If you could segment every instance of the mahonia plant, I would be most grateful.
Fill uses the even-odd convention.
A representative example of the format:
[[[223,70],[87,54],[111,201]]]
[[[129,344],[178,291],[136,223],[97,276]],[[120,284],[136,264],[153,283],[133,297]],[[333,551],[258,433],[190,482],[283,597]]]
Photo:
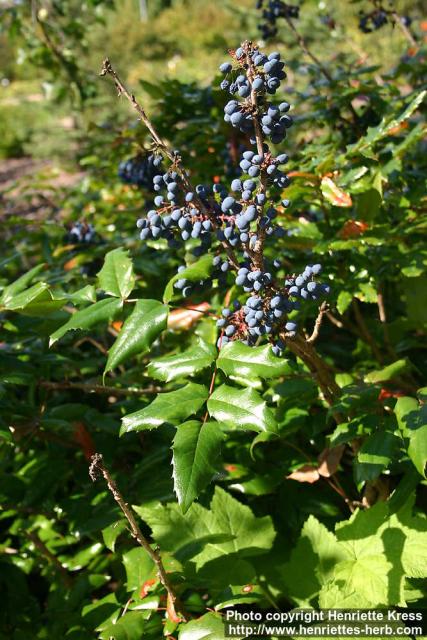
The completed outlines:
[[[224,120],[248,135],[253,149],[244,151],[240,162],[241,176],[233,180],[229,188],[219,183],[192,186],[186,173],[182,168],[179,153],[173,151],[171,164],[164,172],[154,176],[155,207],[137,222],[141,240],[164,238],[172,249],[191,239],[197,239],[201,244],[192,250],[197,257],[211,251],[213,255],[210,281],[194,283],[185,278],[185,265],[177,270],[184,275],[175,281],[174,286],[184,297],[190,296],[198,289],[211,285],[214,277],[222,287],[229,284],[233,272],[233,281],[247,296],[243,301],[236,299],[231,306],[222,309],[222,317],[216,322],[220,332],[218,348],[232,340],[240,340],[251,347],[264,338],[270,342],[276,356],[283,352],[286,337],[296,337],[298,325],[293,316],[306,300],[319,300],[329,293],[329,286],[315,281],[321,270],[321,264],[308,264],[301,274],[291,273],[280,279],[276,274],[282,266],[280,260],[269,260],[264,256],[266,244],[286,232],[274,222],[289,202],[280,195],[289,184],[289,177],[280,169],[289,161],[286,153],[275,155],[270,143],[281,144],[293,122],[289,113],[290,103],[283,101],[276,105],[267,97],[275,94],[286,75],[280,53],[276,52],[265,55],[251,42],[247,41],[231,53],[232,62],[224,62],[219,69],[225,77],[220,87],[234,97],[224,107]],[[159,167],[160,161],[158,155],[153,162]]]

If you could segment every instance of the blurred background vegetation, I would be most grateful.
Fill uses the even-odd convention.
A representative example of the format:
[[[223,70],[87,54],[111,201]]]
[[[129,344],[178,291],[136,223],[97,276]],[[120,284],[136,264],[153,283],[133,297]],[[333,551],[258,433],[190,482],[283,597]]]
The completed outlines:
[[[207,87],[231,42],[237,45],[242,35],[258,40],[259,13],[253,0],[129,0],[80,2],[76,0],[57,2],[53,0],[35,0],[21,3],[2,0],[0,4],[1,18],[0,47],[0,158],[29,156],[74,164],[94,120],[99,125],[122,121],[129,116],[127,107],[112,99],[112,87],[97,76],[104,56],[109,57],[135,90],[141,80],[152,82],[176,79],[187,83],[195,81]],[[339,61],[342,55],[350,55],[354,62],[362,60],[378,67],[378,74],[396,63],[408,45],[400,30],[389,25],[372,34],[363,34],[358,28],[358,11],[370,3],[333,0],[305,1],[310,10],[302,10],[297,25],[313,52],[326,62]],[[283,22],[278,35],[290,65],[289,84],[294,87],[305,82],[307,62],[293,35]],[[393,4],[400,15],[410,14],[418,37],[422,39],[422,2],[401,0]],[[142,10],[146,4],[147,16]]]

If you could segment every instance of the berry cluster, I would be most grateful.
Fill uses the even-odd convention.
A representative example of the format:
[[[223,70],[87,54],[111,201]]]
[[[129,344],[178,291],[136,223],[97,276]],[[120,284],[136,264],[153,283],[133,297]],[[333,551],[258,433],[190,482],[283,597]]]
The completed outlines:
[[[267,5],[264,9],[264,0],[256,0],[256,9],[262,9],[262,17],[263,21],[258,25],[261,35],[264,40],[267,40],[276,36],[278,32],[277,21],[280,18],[286,18],[290,19],[299,17],[300,6],[296,5],[292,5],[282,1],[283,0],[267,0]]]
[[[153,209],[137,222],[142,240],[166,239],[170,247],[178,247],[181,243],[189,241],[194,255],[200,255],[214,249],[215,253],[209,278],[195,282],[185,278],[183,266],[177,270],[184,275],[175,279],[174,288],[184,297],[195,295],[214,285],[218,289],[233,286],[241,288],[242,298],[235,301],[231,308],[223,309],[218,325],[221,332],[218,342],[219,346],[230,340],[241,340],[252,346],[263,338],[270,342],[276,354],[282,354],[285,339],[294,337],[298,329],[294,316],[302,304],[329,294],[329,287],[315,281],[322,268],[317,264],[307,266],[301,274],[279,275],[280,260],[266,260],[263,249],[270,238],[284,236],[287,232],[276,222],[283,208],[289,206],[289,200],[283,198],[282,190],[289,185],[289,177],[280,169],[289,161],[285,152],[275,156],[267,141],[277,144],[283,140],[293,121],[288,114],[290,106],[286,101],[277,105],[267,102],[267,95],[275,92],[277,87],[268,86],[274,78],[280,82],[285,76],[279,53],[264,55],[251,42],[244,42],[237,50],[232,52],[233,64],[225,63],[220,68],[227,77],[222,83],[223,90],[239,94],[225,108],[225,119],[233,125],[248,130],[254,150],[244,150],[239,162],[240,175],[232,180],[229,188],[220,183],[192,186],[187,175],[178,162],[173,162],[168,170],[153,177],[155,196]],[[274,206],[278,198],[282,206]]]
[[[221,83],[221,88],[233,95],[238,93],[239,97],[247,99],[242,102],[237,99],[229,100],[224,109],[224,120],[241,131],[252,136],[251,143],[254,144],[255,129],[253,115],[254,97],[263,109],[260,113],[263,132],[274,143],[280,143],[286,135],[286,129],[292,125],[292,118],[286,114],[290,106],[286,101],[277,106],[266,102],[262,99],[265,94],[274,95],[279,87],[282,80],[286,78],[283,63],[278,52],[273,52],[267,56],[263,54],[256,48],[252,48],[249,57],[241,47],[234,52],[234,56],[237,66],[227,62],[220,65],[220,71],[227,76]]]
[[[81,221],[73,223],[66,234],[65,241],[74,244],[90,244],[96,242],[98,238],[97,234],[92,224]]]
[[[393,11],[389,11],[383,7],[380,3],[374,3],[377,5],[372,11],[367,13],[363,11],[359,11],[359,29],[364,33],[370,33],[379,29],[390,22],[394,23],[396,19],[400,20],[404,26],[409,27],[412,22],[411,18],[408,16],[398,16]]]
[[[316,300],[328,294],[330,290],[328,285],[317,283],[314,279],[321,271],[321,264],[306,265],[302,275],[292,275],[285,280],[284,286],[280,287],[269,272],[265,273],[258,269],[252,270],[247,267],[240,268],[235,281],[237,285],[243,286],[244,292],[251,292],[251,296],[246,301],[242,307],[238,301],[233,302],[233,309],[224,308],[221,313],[222,317],[217,321],[217,325],[222,331],[217,343],[220,348],[231,339],[238,339],[249,345],[254,345],[260,337],[267,336],[272,345],[274,354],[280,355],[283,350],[284,345],[281,335],[284,331],[289,338],[295,337],[298,327],[297,321],[288,319],[288,313],[300,310],[300,302],[298,298],[306,300]],[[272,264],[276,268],[281,265],[277,260]]]
[[[118,176],[124,183],[133,185],[147,189],[152,190],[153,184],[153,178],[157,171],[156,170],[162,161],[162,157],[151,154],[149,155],[139,155],[124,161],[120,162],[118,169]]]
[[[376,9],[369,13],[360,12],[359,23],[359,29],[364,33],[370,33],[377,30],[383,26],[388,23],[388,17],[386,12],[380,9]]]

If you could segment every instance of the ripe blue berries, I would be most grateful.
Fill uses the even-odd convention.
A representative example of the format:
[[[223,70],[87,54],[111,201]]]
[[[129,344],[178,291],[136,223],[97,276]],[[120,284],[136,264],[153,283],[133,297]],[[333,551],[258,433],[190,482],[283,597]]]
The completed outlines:
[[[250,346],[268,340],[277,356],[282,354],[286,340],[294,338],[298,331],[297,312],[302,306],[329,293],[329,287],[316,281],[321,269],[321,264],[308,264],[301,273],[284,273],[280,258],[267,258],[265,251],[268,242],[274,251],[273,238],[287,234],[279,218],[290,202],[281,194],[290,182],[282,167],[288,162],[288,155],[282,152],[276,155],[269,143],[280,144],[292,122],[289,102],[276,103],[269,101],[286,75],[279,51],[266,55],[250,42],[245,42],[232,55],[233,63],[223,63],[219,69],[225,76],[220,87],[232,95],[224,110],[224,121],[244,132],[253,149],[240,148],[239,168],[230,172],[231,185],[220,183],[191,185],[189,177],[178,163],[153,175],[154,207],[137,223],[142,241],[166,240],[172,249],[187,242],[186,251],[196,257],[214,252],[208,275],[203,279],[194,280],[185,277],[184,267],[180,267],[174,281],[174,291],[184,297],[205,296],[207,288],[214,287],[220,296],[225,289],[235,291],[238,300],[223,309],[217,319],[219,348],[230,341],[239,340]]]

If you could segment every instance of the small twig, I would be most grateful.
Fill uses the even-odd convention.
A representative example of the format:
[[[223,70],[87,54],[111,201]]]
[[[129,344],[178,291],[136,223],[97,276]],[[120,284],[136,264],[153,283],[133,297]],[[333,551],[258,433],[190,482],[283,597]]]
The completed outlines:
[[[319,310],[319,313],[316,319],[312,334],[306,341],[308,343],[313,343],[318,337],[320,330],[323,318],[326,313],[328,308],[326,302],[323,302]]]
[[[37,384],[44,388],[54,390],[78,390],[87,393],[107,394],[115,396],[129,396],[127,395],[138,396],[148,394],[155,394],[163,392],[163,388],[153,386],[145,388],[129,388],[125,389],[109,386],[105,386],[98,384],[90,384],[66,382],[53,382],[40,380]]]
[[[191,183],[182,161],[181,156],[170,148],[165,140],[159,135],[142,106],[131,92],[127,88],[116,72],[108,58],[103,61],[101,76],[112,75],[119,96],[124,95],[138,114],[141,120],[147,128],[151,135],[156,146],[165,154],[172,164],[177,170],[184,186],[187,191],[194,193],[197,202],[200,208],[211,221],[214,228],[218,225],[215,217],[199,196]],[[239,262],[230,244],[226,241],[220,241],[234,270],[239,270]]]
[[[395,22],[402,33],[412,47],[417,48],[418,45],[410,30],[404,23],[401,18],[401,17],[396,11],[392,11],[391,14]]]
[[[157,547],[153,549],[148,541],[142,533],[140,528],[137,522],[133,511],[125,501],[109,471],[104,464],[102,454],[97,453],[91,457],[91,463],[89,469],[89,475],[94,482],[101,473],[106,482],[109,490],[115,500],[129,523],[131,530],[131,534],[138,542],[147,553],[157,568],[159,580],[167,591],[172,615],[178,618],[177,611],[179,611],[182,620],[186,620],[182,606],[169,579],[162,561],[159,548]]]
[[[72,583],[71,579],[65,567],[61,563],[58,559],[47,547],[42,541],[35,533],[26,530],[26,535],[29,539],[34,545],[42,554],[55,568],[61,575],[66,586],[70,587]]]
[[[340,329],[342,329],[344,328],[344,324],[338,319],[328,310],[325,315],[333,325]]]

